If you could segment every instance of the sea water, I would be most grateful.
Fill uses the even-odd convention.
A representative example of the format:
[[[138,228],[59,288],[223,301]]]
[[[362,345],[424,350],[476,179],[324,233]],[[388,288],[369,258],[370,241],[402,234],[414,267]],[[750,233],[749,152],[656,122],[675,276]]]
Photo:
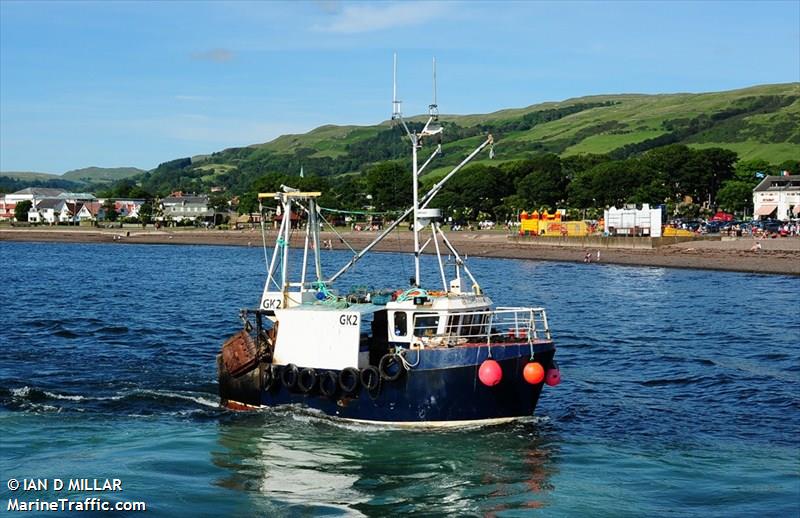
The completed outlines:
[[[497,305],[542,305],[547,311],[564,380],[557,388],[545,387],[534,419],[519,424],[446,431],[404,431],[340,424],[291,409],[238,414],[218,408],[215,357],[224,339],[239,329],[238,308],[256,306],[264,283],[264,255],[260,248],[16,243],[0,243],[2,302],[0,311],[0,504],[5,512],[11,499],[141,501],[154,516],[400,515],[413,513],[456,516],[798,516],[800,509],[800,278],[657,268],[470,258],[467,264]],[[352,285],[396,287],[414,273],[408,255],[376,254],[365,259],[338,284],[346,291]],[[52,480],[121,480],[121,491],[53,491]],[[9,490],[11,480],[51,480],[49,490]],[[441,289],[433,258],[425,258],[422,275],[431,289]],[[329,275],[350,258],[348,252],[323,252]]]

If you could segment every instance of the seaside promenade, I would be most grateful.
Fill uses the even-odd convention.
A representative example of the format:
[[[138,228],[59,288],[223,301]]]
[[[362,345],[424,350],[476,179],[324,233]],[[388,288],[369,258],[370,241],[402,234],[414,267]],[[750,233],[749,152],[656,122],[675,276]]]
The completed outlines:
[[[602,240],[593,244],[562,246],[531,240],[519,240],[502,232],[493,231],[449,232],[449,238],[464,256],[472,256],[574,262],[585,262],[589,253],[592,263],[603,263],[680,268],[707,269],[773,274],[800,275],[800,237],[784,237],[760,239],[761,249],[753,250],[756,240],[750,237],[719,240],[701,240],[676,243],[650,248],[614,248],[602,246]],[[259,230],[212,230],[178,229],[161,230],[133,228],[120,229],[70,228],[0,228],[0,241],[24,241],[125,244],[159,244],[261,246],[261,234]],[[394,232],[375,247],[376,251],[401,252],[410,250],[411,232]],[[339,233],[356,251],[371,242],[378,233],[346,231]],[[331,232],[322,232],[322,242],[330,242],[333,249],[347,249],[339,236]],[[292,245],[301,247],[305,232],[298,230],[293,234]],[[274,231],[267,231],[267,243],[274,242]]]

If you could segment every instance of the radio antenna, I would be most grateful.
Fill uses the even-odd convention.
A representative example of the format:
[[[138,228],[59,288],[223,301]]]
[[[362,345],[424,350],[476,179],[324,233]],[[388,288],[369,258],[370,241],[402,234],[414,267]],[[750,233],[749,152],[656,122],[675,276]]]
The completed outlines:
[[[393,90],[392,113],[392,118],[393,120],[402,118],[400,107],[401,101],[397,100],[397,59],[397,54],[395,51],[393,58]]]
[[[433,103],[429,105],[429,115],[433,117],[438,118],[439,112],[438,113],[437,94],[436,69],[436,59],[434,56],[433,61]]]

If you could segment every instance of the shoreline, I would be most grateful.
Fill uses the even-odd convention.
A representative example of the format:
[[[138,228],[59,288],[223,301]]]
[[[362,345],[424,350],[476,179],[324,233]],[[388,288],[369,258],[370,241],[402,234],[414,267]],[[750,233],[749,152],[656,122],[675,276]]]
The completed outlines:
[[[587,253],[591,253],[592,263],[597,263],[597,251],[601,252],[599,263],[638,266],[715,270],[764,274],[772,274],[800,276],[800,237],[767,239],[761,240],[763,250],[752,252],[753,238],[741,238],[722,241],[716,240],[690,241],[666,245],[656,248],[609,248],[593,246],[562,246],[540,243],[533,239],[524,241],[511,239],[504,233],[485,231],[448,233],[448,238],[460,253],[466,256],[569,262],[583,262]],[[253,246],[262,247],[260,230],[184,230],[65,228],[21,228],[7,229],[0,229],[0,241],[131,244]],[[408,252],[412,247],[412,233],[399,231],[388,236],[373,249],[379,252]],[[345,231],[340,235],[358,251],[371,242],[378,233]],[[334,249],[343,250],[348,248],[333,232],[321,232],[321,241],[330,240]],[[297,230],[293,235],[291,246],[302,246],[305,232]],[[272,247],[276,231],[271,230],[267,232],[267,246]]]

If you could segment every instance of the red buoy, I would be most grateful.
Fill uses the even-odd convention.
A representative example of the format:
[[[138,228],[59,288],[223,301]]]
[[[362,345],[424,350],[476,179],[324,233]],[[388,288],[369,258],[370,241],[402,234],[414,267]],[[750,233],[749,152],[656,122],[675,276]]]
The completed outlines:
[[[501,382],[502,376],[502,369],[498,362],[491,359],[486,359],[481,365],[479,369],[479,378],[482,383],[487,386],[494,386]]]
[[[549,386],[557,386],[561,381],[560,369],[556,368],[552,368],[547,370],[545,378],[545,383]]]
[[[523,376],[526,381],[530,384],[535,385],[540,383],[544,380],[545,376],[544,368],[540,363],[536,362],[529,362],[524,368],[523,372]]]

